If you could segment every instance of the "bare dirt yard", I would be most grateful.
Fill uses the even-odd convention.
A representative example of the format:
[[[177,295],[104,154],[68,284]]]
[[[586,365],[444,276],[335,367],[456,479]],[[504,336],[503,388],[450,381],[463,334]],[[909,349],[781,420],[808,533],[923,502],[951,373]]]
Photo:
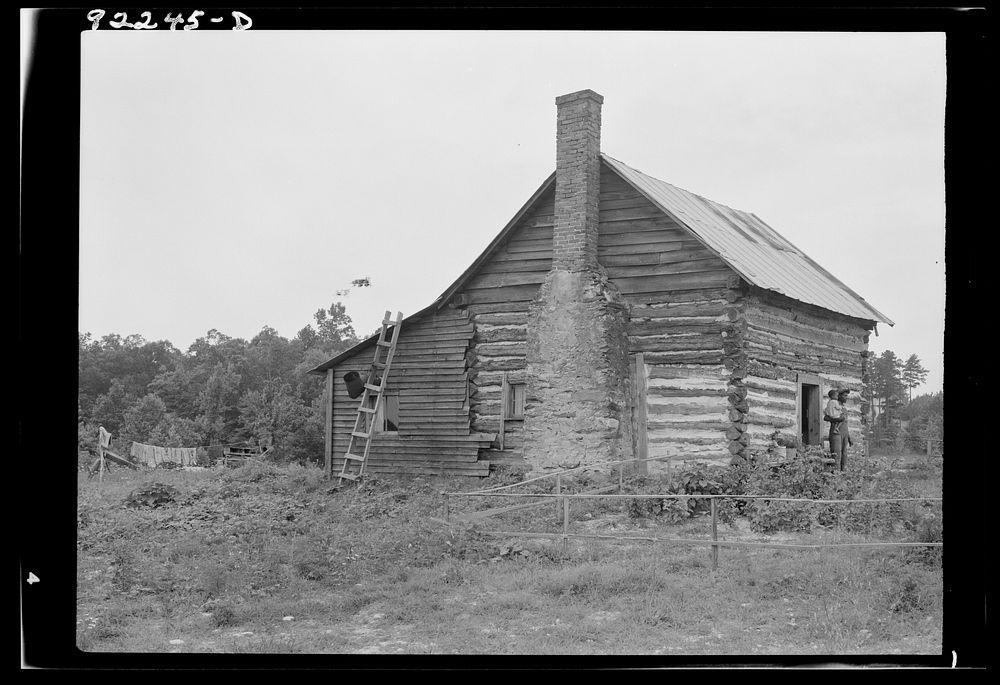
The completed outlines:
[[[548,540],[496,535],[497,531],[562,531],[563,511],[557,500],[497,517],[461,523],[462,514],[515,502],[442,495],[516,482],[520,476],[508,473],[482,481],[368,478],[359,486],[334,487],[317,468],[252,463],[236,469],[113,471],[100,482],[81,473],[78,485],[77,647],[84,652],[326,654],[863,655],[939,655],[942,642],[942,576],[940,547],[849,547],[805,550],[723,547],[714,571],[708,545],[593,539]],[[732,541],[824,543],[931,540],[941,512],[924,503],[904,503],[790,517],[783,510],[728,509],[718,537]],[[711,521],[703,512],[678,517],[665,503],[656,507],[620,500],[573,500],[572,533],[707,540]],[[940,467],[898,460],[884,463],[879,476],[896,496],[940,497]],[[592,474],[562,483],[563,490],[578,492],[618,480]],[[656,492],[658,484],[626,477],[624,492]]]

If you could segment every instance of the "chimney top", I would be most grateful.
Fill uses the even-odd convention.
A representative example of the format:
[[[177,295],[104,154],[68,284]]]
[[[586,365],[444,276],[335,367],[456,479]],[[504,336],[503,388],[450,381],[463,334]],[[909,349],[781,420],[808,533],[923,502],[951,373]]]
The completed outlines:
[[[591,99],[599,104],[603,104],[604,98],[603,96],[589,89],[578,91],[560,96],[556,97],[555,104],[558,106],[580,99]]]

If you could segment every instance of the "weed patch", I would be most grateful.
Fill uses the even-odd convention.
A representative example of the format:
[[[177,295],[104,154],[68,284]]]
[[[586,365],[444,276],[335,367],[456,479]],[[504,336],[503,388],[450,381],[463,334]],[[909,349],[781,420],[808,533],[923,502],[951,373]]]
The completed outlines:
[[[249,464],[239,468],[203,472],[111,473],[102,484],[81,477],[78,507],[78,647],[92,651],[223,651],[245,653],[375,651],[485,653],[666,653],[671,646],[688,653],[843,653],[936,648],[942,611],[941,560],[922,548],[890,553],[805,553],[726,549],[715,572],[705,546],[572,540],[568,543],[494,536],[490,530],[558,530],[562,523],[553,503],[467,524],[444,525],[427,519],[440,516],[450,483],[428,479],[398,481],[380,477],[335,490],[311,467]],[[624,500],[573,500],[571,527],[622,532],[647,524],[655,537],[706,536],[706,518],[697,502],[675,521],[662,507],[629,517]],[[898,514],[905,522],[894,534],[935,541],[942,537],[939,509],[917,507],[896,512],[867,512],[856,524],[867,534],[868,519]],[[674,486],[684,493],[728,492],[741,484],[732,474],[695,469]],[[129,494],[156,481],[177,489],[174,501],[161,506],[122,507]],[[617,475],[583,474],[561,480],[562,492],[576,492],[617,482]],[[855,496],[891,491],[895,485],[871,480]],[[659,482],[628,477],[625,491],[662,487]],[[475,510],[479,502],[452,499],[453,512]],[[803,537],[826,534],[815,515]],[[518,482],[524,474],[500,472],[489,480]],[[552,482],[527,485],[528,491],[553,492]],[[913,487],[913,479],[897,478],[902,487]]]

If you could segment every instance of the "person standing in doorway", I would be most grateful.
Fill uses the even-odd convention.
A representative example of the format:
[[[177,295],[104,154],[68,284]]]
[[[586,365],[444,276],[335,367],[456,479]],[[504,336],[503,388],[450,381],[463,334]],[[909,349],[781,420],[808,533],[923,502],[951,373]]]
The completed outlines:
[[[829,421],[831,425],[829,438],[831,451],[841,471],[845,470],[847,463],[847,448],[854,445],[850,433],[847,418],[846,402],[849,396],[849,390],[831,391],[829,395],[830,399],[824,412],[824,420]]]

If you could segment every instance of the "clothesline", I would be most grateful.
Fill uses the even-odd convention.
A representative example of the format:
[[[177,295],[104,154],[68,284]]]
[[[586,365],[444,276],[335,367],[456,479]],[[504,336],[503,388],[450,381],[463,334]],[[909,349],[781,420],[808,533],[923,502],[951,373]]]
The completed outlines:
[[[242,442],[232,443],[212,444],[210,445],[203,445],[195,446],[195,448],[221,447],[232,446],[257,446],[245,441]]]
[[[130,451],[130,456],[140,463],[153,467],[166,462],[180,463],[183,467],[197,465],[197,447],[179,448],[163,447],[133,442]]]

